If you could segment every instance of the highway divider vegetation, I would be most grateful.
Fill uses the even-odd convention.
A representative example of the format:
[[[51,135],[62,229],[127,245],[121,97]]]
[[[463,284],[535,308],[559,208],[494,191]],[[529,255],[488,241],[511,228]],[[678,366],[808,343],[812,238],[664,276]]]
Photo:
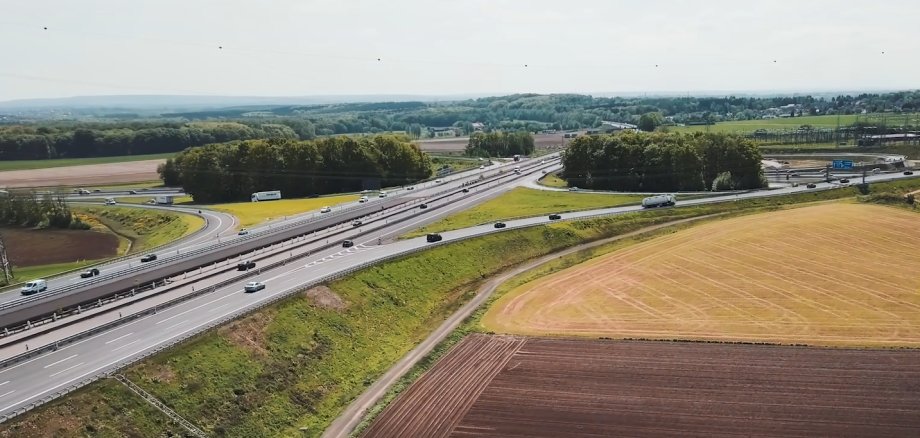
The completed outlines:
[[[761,169],[762,156],[758,147],[751,141],[740,136],[721,133],[696,133],[692,134],[623,132],[618,134],[580,136],[573,141],[563,155],[564,177],[570,185],[584,188],[604,190],[652,192],[755,189],[768,186]]]
[[[470,135],[469,142],[465,149],[465,153],[470,156],[493,157],[507,157],[515,155],[529,156],[535,149],[533,136],[528,132],[524,131],[510,132],[499,132],[493,131],[488,133],[480,132],[476,132]]]
[[[483,280],[513,265],[575,245],[676,220],[718,213],[738,214],[782,208],[786,205],[842,198],[854,198],[860,193],[854,188],[640,212],[508,231],[449,244],[366,269],[331,284],[306,291],[199,336],[184,345],[155,356],[124,371],[126,376],[208,433],[219,436],[317,436],[360,393],[417,344],[458,307],[470,299]],[[163,419],[130,415],[87,416],[83,406],[93,406],[95,411],[106,412],[133,405],[136,396],[127,391],[112,391],[105,380],[0,425],[0,437],[48,424],[62,425],[54,436],[84,436],[89,429],[113,431],[113,435],[159,436]],[[868,193],[904,192],[920,188],[920,179],[872,185]],[[431,364],[450,344],[442,344],[423,364]],[[412,376],[421,375],[421,368],[414,369]],[[399,388],[405,388],[412,379],[406,379]]]
[[[430,158],[404,137],[382,135],[372,137],[331,137],[307,141],[285,140],[252,140],[209,145],[184,151],[160,167],[159,172],[166,186],[180,185],[198,202],[225,202],[249,200],[252,192],[280,189],[284,197],[293,198],[334,193],[359,191],[363,189],[405,185],[431,176]]]

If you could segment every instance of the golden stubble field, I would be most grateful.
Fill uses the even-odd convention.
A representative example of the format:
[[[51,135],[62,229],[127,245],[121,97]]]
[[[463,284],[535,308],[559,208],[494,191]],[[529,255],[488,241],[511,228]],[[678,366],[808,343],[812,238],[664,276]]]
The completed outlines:
[[[495,332],[534,335],[568,335],[640,338],[747,341],[835,346],[920,347],[920,214],[884,206],[834,203],[734,218],[713,222],[627,247],[518,287],[498,299],[482,319],[484,327]]]

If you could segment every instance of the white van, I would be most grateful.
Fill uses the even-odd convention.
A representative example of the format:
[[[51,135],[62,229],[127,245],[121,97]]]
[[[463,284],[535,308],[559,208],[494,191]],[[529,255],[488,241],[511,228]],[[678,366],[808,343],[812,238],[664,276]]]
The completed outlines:
[[[104,202],[105,205],[116,205],[117,203],[114,198],[113,198],[109,197],[111,198],[106,198]]]
[[[37,279],[28,282],[22,286],[21,291],[21,295],[29,295],[47,290],[47,284],[46,280],[42,279]]]

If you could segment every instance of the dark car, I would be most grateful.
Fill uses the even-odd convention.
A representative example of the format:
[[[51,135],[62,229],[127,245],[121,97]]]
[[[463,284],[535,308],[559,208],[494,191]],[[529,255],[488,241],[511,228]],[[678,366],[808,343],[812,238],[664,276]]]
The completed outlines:
[[[903,175],[913,175],[913,171],[908,170],[903,172]]]
[[[82,278],[90,278],[95,276],[99,276],[100,272],[97,268],[92,268],[81,273],[80,276]]]
[[[153,261],[157,259],[157,255],[155,254],[147,254],[141,258],[141,262],[148,262]]]
[[[551,220],[557,220],[561,219],[561,215],[557,214],[552,214],[547,217]]]
[[[363,222],[359,220],[356,220],[352,222],[352,226],[354,227],[358,227],[363,225]]]
[[[354,242],[350,240],[344,240],[342,243],[342,247],[345,248],[353,247],[354,246]]]
[[[839,180],[839,182],[845,184],[850,182],[850,180],[846,178],[843,178]]]
[[[426,237],[427,242],[431,243],[432,242],[437,242],[442,240],[442,236],[439,234],[428,234]]]
[[[502,222],[498,222],[494,224],[494,228],[498,229],[507,227],[506,226],[506,224]]]
[[[816,188],[816,184],[812,183],[808,183],[806,187],[810,189]]]
[[[424,203],[419,206],[420,209],[424,209],[428,208],[427,204],[424,204]]]
[[[239,271],[244,271],[255,268],[257,264],[253,261],[243,261],[239,263],[238,262],[237,269]]]
[[[467,188],[465,188],[461,191],[464,193],[469,193],[469,189]]]
[[[130,190],[129,193],[133,195],[137,194],[138,193],[134,190]]]

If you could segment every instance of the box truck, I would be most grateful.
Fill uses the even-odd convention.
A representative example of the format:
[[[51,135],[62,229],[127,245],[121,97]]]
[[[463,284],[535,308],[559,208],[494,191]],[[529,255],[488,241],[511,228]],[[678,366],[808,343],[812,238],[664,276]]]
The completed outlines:
[[[282,199],[281,192],[277,190],[272,191],[265,191],[252,193],[251,198],[252,202],[256,202],[272,200],[278,200]]]
[[[156,204],[165,205],[172,205],[173,203],[173,196],[168,196],[162,195],[160,196],[155,196],[154,200]]]
[[[672,206],[676,204],[676,199],[674,195],[666,194],[664,195],[659,195],[655,196],[647,197],[642,200],[642,208],[649,208],[667,206]]]

